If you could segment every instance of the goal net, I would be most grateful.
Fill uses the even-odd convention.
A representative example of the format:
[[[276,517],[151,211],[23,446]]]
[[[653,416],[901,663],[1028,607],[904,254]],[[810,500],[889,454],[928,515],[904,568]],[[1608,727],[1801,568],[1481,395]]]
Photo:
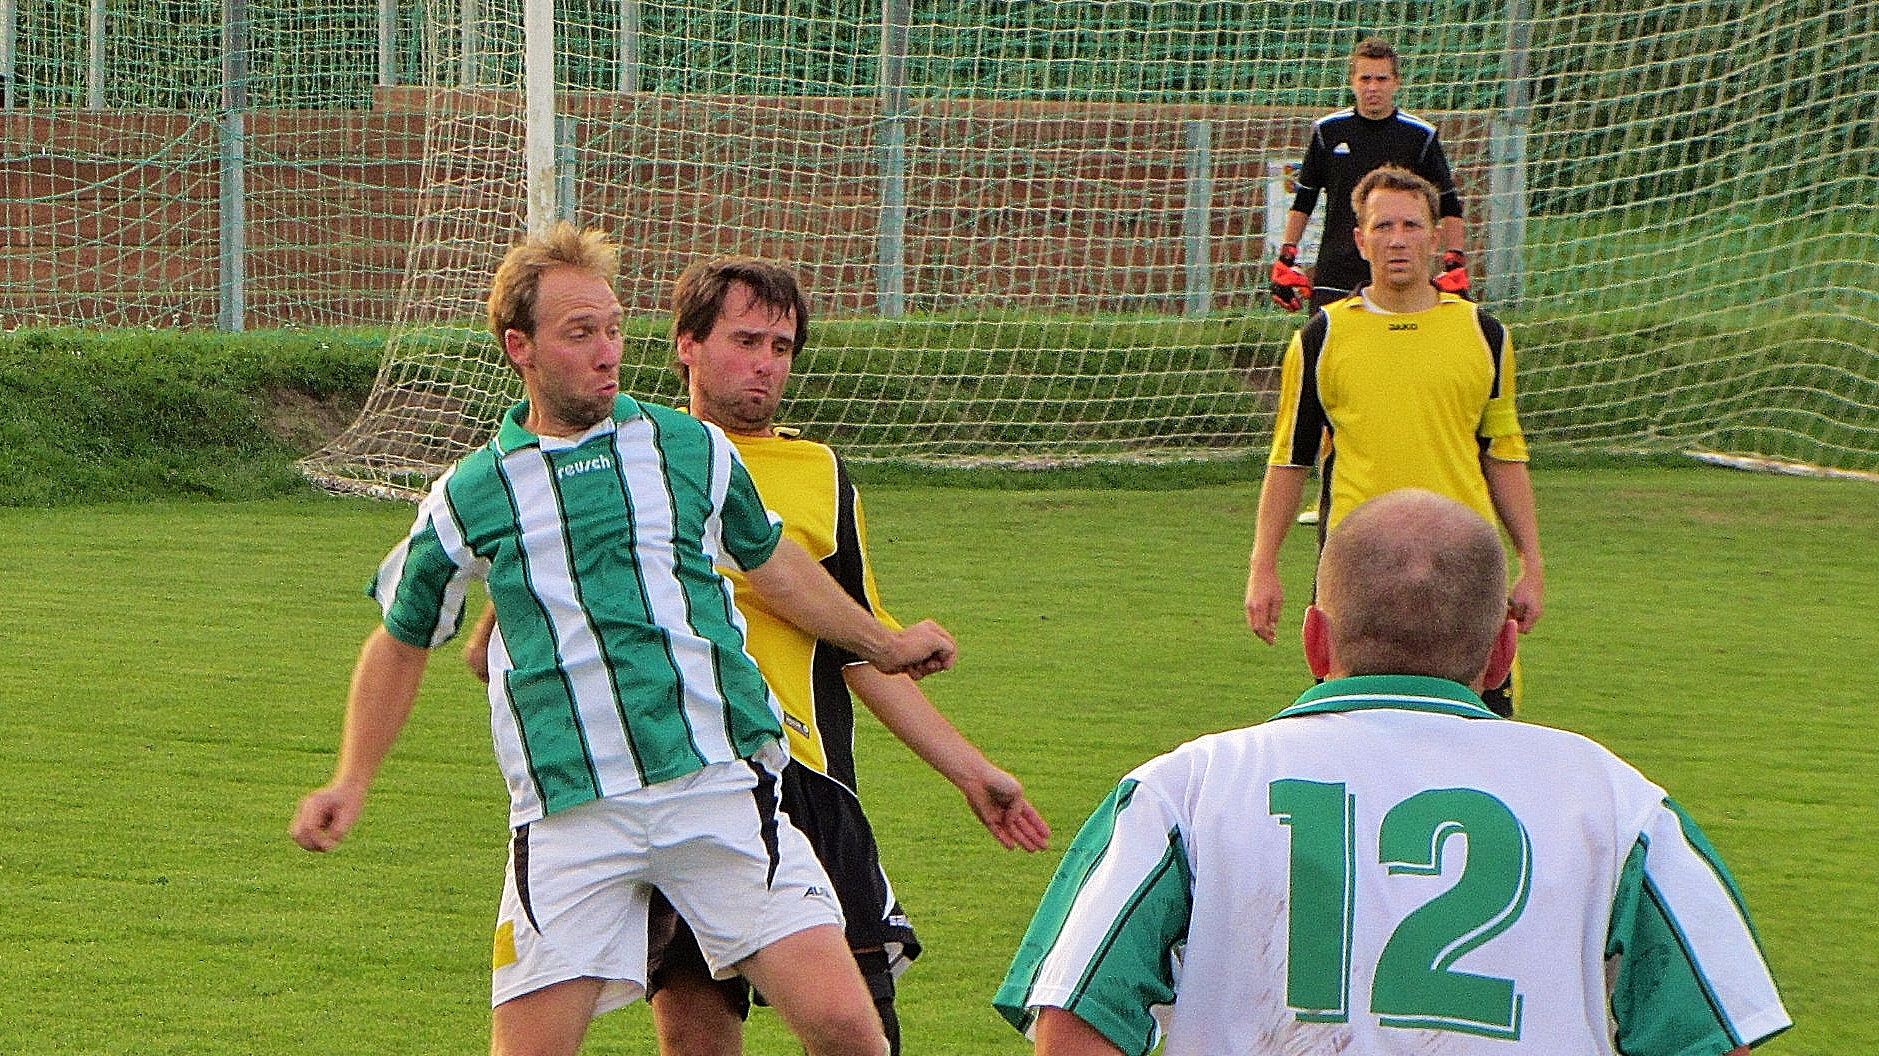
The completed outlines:
[[[667,366],[666,301],[676,273],[698,256],[740,252],[785,261],[804,276],[816,315],[810,349],[798,359],[786,420],[860,458],[1034,463],[1254,455],[1268,442],[1277,359],[1302,317],[1277,311],[1264,291],[1274,235],[1289,199],[1284,167],[1300,158],[1312,118],[1349,104],[1346,57],[1361,35],[1384,35],[1404,57],[1399,105],[1439,126],[1464,199],[1477,291],[1516,335],[1524,424],[1538,448],[1696,450],[1861,471],[1879,470],[1879,166],[1869,88],[1879,77],[1879,3],[1544,3],[1528,0],[1291,4],[1061,0],[796,0],[790,3],[561,0],[557,14],[556,203],[563,216],[611,230],[626,246],[620,293],[630,312],[626,391],[665,403],[682,398]],[[519,388],[482,323],[482,298],[497,260],[525,226],[521,0],[434,0],[405,8],[398,85],[376,91],[380,111],[422,114],[427,132],[418,216],[388,354],[364,415],[306,466],[327,483],[408,493],[479,441]]]
[[[409,204],[386,192],[418,165],[422,115],[377,114],[372,107],[377,28],[369,5],[260,0],[0,0],[0,325],[9,330],[55,326],[254,329],[383,325],[396,308],[409,226]],[[233,36],[223,15],[237,6],[247,13]]]

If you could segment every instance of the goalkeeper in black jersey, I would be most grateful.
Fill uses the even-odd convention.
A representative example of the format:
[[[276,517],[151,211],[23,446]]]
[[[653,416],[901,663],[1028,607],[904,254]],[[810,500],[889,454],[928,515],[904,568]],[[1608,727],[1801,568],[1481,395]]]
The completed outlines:
[[[1281,306],[1297,311],[1306,301],[1313,310],[1345,297],[1369,278],[1369,268],[1358,252],[1353,237],[1356,220],[1350,196],[1362,176],[1385,164],[1397,164],[1427,179],[1440,193],[1440,244],[1445,250],[1437,283],[1444,291],[1467,295],[1468,289],[1461,202],[1434,125],[1398,110],[1393,99],[1401,83],[1396,52],[1386,41],[1370,37],[1359,44],[1351,58],[1351,84],[1356,106],[1329,114],[1316,121],[1297,179],[1297,191],[1287,219],[1283,246],[1272,270],[1272,295]],[[1297,244],[1322,193],[1327,199],[1323,238],[1311,277],[1297,267]]]

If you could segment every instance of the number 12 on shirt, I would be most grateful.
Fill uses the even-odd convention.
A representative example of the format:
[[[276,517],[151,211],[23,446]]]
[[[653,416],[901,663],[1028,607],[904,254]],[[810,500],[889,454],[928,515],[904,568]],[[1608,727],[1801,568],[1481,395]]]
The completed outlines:
[[[1466,852],[1459,879],[1443,893],[1413,909],[1391,932],[1373,970],[1370,1010],[1383,1026],[1443,1030],[1516,1040],[1520,1035],[1522,1000],[1513,980],[1455,971],[1454,962],[1507,930],[1523,913],[1531,889],[1532,847],[1526,830],[1505,803],[1482,791],[1462,788],[1424,790],[1396,804],[1385,814],[1378,833],[1378,861],[1374,866],[1356,861],[1356,799],[1343,784],[1284,779],[1269,785],[1269,812],[1291,831],[1287,975],[1287,1002],[1301,1022],[1347,1022],[1349,1014],[1357,870],[1382,867],[1389,876],[1440,876],[1451,836],[1465,836]]]

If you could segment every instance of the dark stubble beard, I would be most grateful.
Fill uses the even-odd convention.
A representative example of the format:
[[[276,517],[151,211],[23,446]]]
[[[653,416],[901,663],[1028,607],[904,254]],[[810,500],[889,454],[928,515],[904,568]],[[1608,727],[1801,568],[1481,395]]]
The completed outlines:
[[[760,417],[755,413],[764,410],[742,400],[709,400],[702,409],[708,420],[729,432],[745,435],[759,435],[767,432],[772,428],[774,417],[774,407]]]

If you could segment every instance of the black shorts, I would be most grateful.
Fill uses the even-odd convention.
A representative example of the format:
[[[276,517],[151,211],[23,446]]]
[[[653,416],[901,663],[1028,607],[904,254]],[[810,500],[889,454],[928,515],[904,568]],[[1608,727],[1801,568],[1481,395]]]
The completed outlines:
[[[885,950],[887,963],[897,969],[920,954],[921,946],[883,871],[873,832],[856,796],[840,782],[792,760],[783,771],[780,792],[784,812],[809,841],[834,886],[846,921],[846,937],[851,950]],[[661,988],[661,971],[687,971],[706,976],[710,974],[688,926],[656,890],[648,916],[648,997]],[[748,1011],[749,991],[741,978],[719,981],[734,1007]]]

